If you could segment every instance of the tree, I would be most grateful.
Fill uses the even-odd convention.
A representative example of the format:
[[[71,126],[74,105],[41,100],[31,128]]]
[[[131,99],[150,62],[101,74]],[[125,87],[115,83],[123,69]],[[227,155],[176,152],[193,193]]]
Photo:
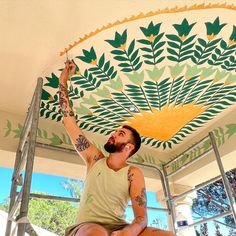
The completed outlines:
[[[77,198],[79,199],[81,195],[82,190],[84,186],[84,184],[82,180],[69,179],[67,180],[62,182],[62,184],[63,188],[69,191],[72,198]]]
[[[73,224],[77,214],[77,207],[76,205],[69,202],[60,201],[56,200],[51,200],[32,198],[29,203],[29,208],[28,217],[31,223],[38,226],[62,236],[64,235],[65,229],[69,226]],[[0,205],[0,209],[5,210],[3,211],[8,211],[9,202],[9,198]],[[39,193],[42,194],[44,193]]]
[[[219,224],[215,223],[214,226],[215,224],[216,233],[215,231],[216,234],[214,235],[219,236],[223,236],[223,234],[221,234],[220,229],[220,228]]]
[[[230,206],[222,180],[218,180],[213,183],[206,186],[202,188],[197,191],[197,197],[193,202],[192,209],[194,213],[194,215],[199,217],[200,215],[200,218],[207,218],[224,212],[230,210]],[[236,169],[226,172],[226,176],[229,182],[232,189],[233,193],[234,200],[236,200]],[[236,228],[236,224],[231,214],[228,216],[224,217],[224,222],[230,227]],[[219,235],[221,234],[216,234]]]
[[[28,217],[31,223],[50,231],[55,233],[59,235],[64,235],[65,229],[69,226],[73,224],[76,218],[77,212],[77,204],[62,201],[32,198],[29,203],[29,208]],[[69,191],[72,198],[80,198],[83,186],[83,181],[76,180],[72,179],[68,179],[62,183],[63,188]],[[9,204],[9,197],[0,205],[0,209],[4,210],[4,211],[8,212]],[[38,193],[43,195],[44,193]]]
[[[200,235],[203,236],[208,236],[208,230],[207,223],[203,223],[200,227]]]

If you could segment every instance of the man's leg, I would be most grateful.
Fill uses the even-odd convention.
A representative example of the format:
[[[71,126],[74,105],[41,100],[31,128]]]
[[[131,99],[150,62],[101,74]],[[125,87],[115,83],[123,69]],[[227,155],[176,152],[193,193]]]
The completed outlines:
[[[160,229],[150,227],[146,227],[139,236],[176,236],[175,234],[169,231],[159,230]]]
[[[75,236],[96,236],[94,235],[99,236],[109,236],[109,235],[106,229],[100,225],[93,223],[85,223],[87,224],[83,224],[76,233]]]

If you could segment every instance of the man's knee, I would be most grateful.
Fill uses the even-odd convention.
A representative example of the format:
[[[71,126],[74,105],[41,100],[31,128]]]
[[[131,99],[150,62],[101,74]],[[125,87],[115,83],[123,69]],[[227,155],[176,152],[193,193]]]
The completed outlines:
[[[147,227],[139,236],[175,236],[177,235],[169,231],[166,231],[151,227]]]
[[[97,224],[95,224],[89,223],[84,225],[77,231],[76,236],[95,236],[93,235],[100,236],[109,236],[109,235],[106,229],[103,227]]]

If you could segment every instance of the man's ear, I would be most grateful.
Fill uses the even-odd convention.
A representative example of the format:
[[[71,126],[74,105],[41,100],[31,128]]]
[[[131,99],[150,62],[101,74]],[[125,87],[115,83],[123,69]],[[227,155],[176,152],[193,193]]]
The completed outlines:
[[[129,150],[133,150],[134,148],[134,144],[128,143],[130,144],[126,144],[127,149]]]

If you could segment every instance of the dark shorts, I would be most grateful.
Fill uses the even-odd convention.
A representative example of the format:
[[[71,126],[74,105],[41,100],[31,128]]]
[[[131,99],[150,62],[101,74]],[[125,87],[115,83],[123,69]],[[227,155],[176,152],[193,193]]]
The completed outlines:
[[[120,225],[103,224],[101,224],[93,222],[84,222],[86,223],[76,224],[71,226],[67,228],[66,227],[65,236],[75,236],[78,231],[80,228],[88,223],[92,223],[101,225],[103,227],[110,233],[112,233],[114,231],[122,229],[128,225],[127,223]]]

